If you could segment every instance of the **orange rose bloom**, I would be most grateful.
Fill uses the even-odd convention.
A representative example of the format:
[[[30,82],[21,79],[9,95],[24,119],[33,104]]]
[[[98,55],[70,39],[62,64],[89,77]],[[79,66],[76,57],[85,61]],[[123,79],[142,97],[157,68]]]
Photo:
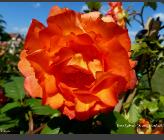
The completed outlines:
[[[125,12],[122,7],[122,3],[120,2],[109,2],[109,6],[112,8],[108,11],[107,15],[111,17],[113,20],[115,22],[119,25],[123,27],[124,29],[126,24],[125,23],[125,19],[124,19],[126,15]]]
[[[134,62],[129,59],[130,41],[127,30],[122,28],[113,22],[105,22],[102,20],[99,12],[93,12],[86,14],[82,14],[66,8],[61,9],[55,5],[51,10],[47,20],[48,27],[46,27],[38,21],[33,19],[25,41],[24,49],[21,53],[20,58],[21,59],[18,65],[19,69],[25,78],[24,87],[29,95],[34,98],[38,97],[42,98],[42,102],[44,105],[48,105],[54,109],[59,109],[63,114],[67,115],[70,119],[85,120],[93,116],[98,113],[108,111],[113,109],[117,103],[119,94],[120,94],[134,87],[136,83],[136,78],[134,70],[133,71]]]

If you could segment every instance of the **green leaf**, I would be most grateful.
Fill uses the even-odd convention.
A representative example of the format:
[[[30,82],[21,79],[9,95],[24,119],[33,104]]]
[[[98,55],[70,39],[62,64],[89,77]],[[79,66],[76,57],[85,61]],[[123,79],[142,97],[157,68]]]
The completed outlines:
[[[26,104],[30,106],[34,114],[41,115],[51,115],[51,118],[60,116],[60,112],[57,110],[55,110],[46,105],[42,105],[42,103],[40,99],[27,99],[26,102]]]
[[[164,106],[164,96],[160,96],[160,99],[159,97],[161,104],[163,104]]]
[[[0,109],[0,112],[3,113],[11,109],[18,107],[20,107],[22,105],[18,102],[13,102],[11,103],[7,103],[4,107]]]
[[[158,67],[156,71],[155,72],[155,73],[152,78],[151,82],[152,86],[152,90],[155,92],[158,92],[162,95],[164,95],[164,87],[163,89],[164,81],[164,67]]]
[[[164,119],[164,112],[157,112],[152,116],[156,119]]]
[[[118,128],[115,132],[118,134],[135,134],[134,124],[128,122],[122,115],[117,112],[114,112],[114,115],[116,119],[117,128]]]
[[[152,101],[144,100],[142,102],[141,100],[140,106],[144,109],[148,109],[149,110],[151,114],[155,112],[159,109],[158,106],[158,102],[157,101],[153,101],[152,103]]]
[[[0,114],[0,127],[2,130],[6,130],[10,128],[14,127],[18,125],[19,120],[15,119],[16,120],[13,120],[9,117],[4,114]]]
[[[86,2],[86,3],[88,7],[91,11],[99,11],[102,5],[100,2],[96,2],[90,1],[91,2]]]
[[[143,43],[137,43],[133,44],[131,49],[133,53],[132,54],[132,58],[135,59],[137,59],[135,58],[143,54],[152,54],[152,52],[150,48],[149,48],[145,42],[141,42]],[[144,40],[143,39],[141,40],[140,41],[140,42]]]
[[[132,123],[136,123],[141,117],[140,112],[141,112],[139,108],[140,107],[138,107],[133,103],[130,108],[128,114],[128,121]]]
[[[120,113],[116,112],[111,112],[108,114],[102,114],[96,118],[99,119],[101,121],[104,126],[108,128],[111,132],[111,133],[116,134],[135,134],[135,125],[131,123],[128,122]]]
[[[60,130],[60,128],[50,128],[47,124],[44,128],[44,130],[43,128],[40,134],[58,134]]]
[[[158,9],[157,8],[157,3],[155,2],[145,2],[144,5],[149,7],[153,9],[154,10]]]
[[[153,113],[157,111],[158,109],[158,103],[156,102],[151,102],[147,105],[149,105],[148,108],[151,113]]]
[[[7,116],[5,115],[7,114],[2,114],[1,112],[0,117],[0,125],[3,121],[7,121],[11,120],[11,118]]]
[[[159,102],[158,107],[159,105],[159,110],[158,111],[164,112],[164,96],[160,96],[159,98]]]
[[[0,128],[4,130],[6,130],[10,128],[12,128],[18,125],[19,120],[12,120],[2,123],[0,123]]]
[[[24,83],[24,79],[21,77],[13,77],[11,82],[8,82],[3,85],[3,86],[5,89],[5,94],[6,92],[5,96],[13,99],[16,101],[18,100],[22,101],[25,96],[24,88],[23,83]]]
[[[137,52],[141,49],[142,45],[140,44],[132,44],[131,50],[135,52]]]

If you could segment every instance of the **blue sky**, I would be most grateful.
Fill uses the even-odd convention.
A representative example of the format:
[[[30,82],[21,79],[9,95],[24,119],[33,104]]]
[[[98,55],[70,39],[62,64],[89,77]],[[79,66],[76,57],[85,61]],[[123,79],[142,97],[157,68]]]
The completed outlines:
[[[46,24],[46,19],[50,9],[53,5],[57,5],[61,7],[67,7],[76,11],[81,11],[84,7],[85,9],[85,2],[0,2],[0,14],[5,18],[3,19],[7,22],[6,29],[7,32],[19,32],[22,34],[26,34],[27,31],[29,26],[32,19],[33,18],[34,18],[45,24]],[[164,5],[163,5],[160,3],[158,3],[158,7],[156,11],[154,11],[150,8],[149,7],[145,9],[144,14],[144,20],[145,20],[150,16],[154,16],[152,17],[159,15],[164,23]],[[133,40],[135,35],[137,31],[141,29],[140,25],[137,23],[133,22],[132,25],[132,27],[129,27],[129,32],[130,36],[132,39]],[[129,7],[127,6],[132,6],[132,9],[139,10],[143,4],[142,2],[123,2],[124,9],[125,8]],[[108,10],[108,6],[107,2],[103,2],[102,4],[103,4],[101,11],[104,12],[105,12]]]

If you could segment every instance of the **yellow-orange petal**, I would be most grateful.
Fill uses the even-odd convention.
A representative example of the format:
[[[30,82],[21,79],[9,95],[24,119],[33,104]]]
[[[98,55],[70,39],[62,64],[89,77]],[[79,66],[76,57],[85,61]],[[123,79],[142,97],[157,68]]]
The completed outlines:
[[[64,106],[63,113],[64,114],[69,117],[70,120],[75,118],[76,114],[75,115],[75,110],[73,109],[71,109],[66,106]]]
[[[114,85],[106,89],[102,89],[102,90],[95,94],[103,103],[111,107],[113,107],[117,104],[118,100],[117,97],[117,93],[115,91]]]
[[[21,60],[18,62],[18,68],[20,71],[25,77],[28,76],[34,75],[34,70],[31,65],[29,61],[25,58],[26,56],[27,55],[25,50],[23,50],[20,55]]]
[[[94,11],[96,12],[92,12],[86,13],[81,15],[81,20],[85,20],[88,21],[89,20],[94,22],[96,20],[100,17],[100,12]]]
[[[52,96],[47,98],[46,103],[48,105],[54,109],[56,109],[60,108],[63,104],[64,103],[64,99],[61,93],[56,93],[56,94]]]
[[[36,97],[40,97],[41,98],[43,94],[42,88],[41,87],[38,82],[38,80],[34,77],[36,76],[33,75],[26,77],[24,83],[24,87],[26,91],[27,91],[29,95],[35,98]]]
[[[55,94],[57,90],[56,84],[56,80],[54,76],[54,75],[45,74],[44,77],[45,77],[44,81],[44,85],[45,91],[47,95],[47,96],[51,96]]]
[[[91,71],[95,78],[96,78],[96,72],[98,72],[103,71],[103,67],[100,60],[96,59],[94,59],[94,60],[89,62],[88,65],[90,71]]]
[[[97,113],[98,112],[105,111],[103,110],[110,109],[108,108],[110,107],[105,104],[101,102],[99,102],[95,104],[93,108],[93,112]]]
[[[112,16],[108,15],[107,16],[103,16],[101,19],[105,22],[115,22]]]
[[[76,94],[75,104],[75,108],[76,112],[86,112],[92,107],[93,107],[96,102],[99,101],[99,97],[98,99],[95,95],[89,94],[84,94],[86,93],[82,94]]]
[[[62,13],[67,11],[69,9],[67,8],[61,8],[57,6],[53,6],[50,11],[48,17],[54,16]]]
[[[75,65],[85,69],[88,70],[87,64],[84,60],[82,54],[78,53],[74,54],[74,55],[71,60],[66,64],[69,65]]]
[[[88,103],[84,103],[79,100],[76,100],[76,103],[75,108],[76,112],[86,112],[96,103],[94,102]]]

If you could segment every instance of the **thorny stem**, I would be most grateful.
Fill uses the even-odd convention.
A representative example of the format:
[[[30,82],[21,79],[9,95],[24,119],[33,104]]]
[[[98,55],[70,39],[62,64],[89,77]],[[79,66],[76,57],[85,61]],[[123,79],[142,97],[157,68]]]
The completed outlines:
[[[136,22],[138,22],[144,29],[144,23],[143,14],[145,6],[144,4],[141,9],[140,13],[135,13],[135,16],[133,17]],[[137,14],[140,18],[140,20],[136,18],[136,16]]]
[[[29,118],[29,127],[28,134],[32,134],[33,128],[34,130],[34,125],[33,121],[32,112],[30,111],[28,112]]]
[[[164,29],[164,25],[160,27],[160,30]]]
[[[141,9],[140,17],[141,19],[141,23],[143,24],[141,24],[144,29],[144,23],[143,14],[145,6],[144,4]]]
[[[33,131],[32,134],[35,134],[42,130],[46,125],[47,124],[42,124],[42,125]]]
[[[134,20],[140,24],[141,25],[142,25],[141,21],[134,16]]]
[[[147,74],[149,86],[151,93],[152,91],[151,78],[150,74],[149,69],[148,69],[150,65],[150,61],[148,61]]]
[[[123,104],[123,103],[125,99],[126,95],[124,95],[119,101],[117,105],[115,106],[114,111],[119,112],[121,111]],[[133,91],[133,92],[130,93],[127,98],[125,102],[126,103],[131,103],[133,99],[136,94],[137,89],[136,87]]]
[[[132,93],[129,94],[128,98],[127,98],[125,103],[131,103],[133,99],[136,94],[137,88],[135,88]]]
[[[136,11],[128,14],[130,15],[129,16],[137,15],[141,14],[136,12]]]
[[[119,112],[121,111],[123,104],[124,98],[125,100],[126,95],[124,95],[119,101],[117,105],[115,106],[114,111]]]

